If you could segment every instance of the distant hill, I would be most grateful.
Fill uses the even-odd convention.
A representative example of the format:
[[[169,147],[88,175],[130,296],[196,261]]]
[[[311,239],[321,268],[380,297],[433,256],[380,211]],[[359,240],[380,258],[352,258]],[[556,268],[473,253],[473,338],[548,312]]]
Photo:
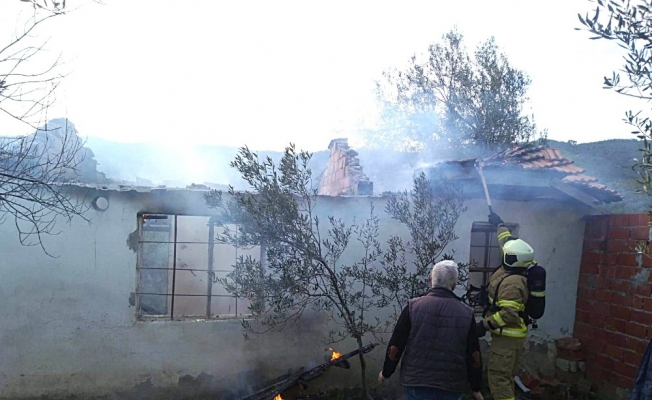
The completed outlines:
[[[229,164],[235,158],[237,148],[218,146],[196,146],[176,148],[152,144],[124,144],[91,137],[85,143],[93,152],[98,163],[98,169],[110,179],[144,185],[166,185],[170,187],[184,187],[194,183],[218,187],[230,184],[239,189],[246,189],[247,185]],[[598,178],[599,182],[619,191],[625,197],[622,202],[605,206],[610,212],[645,212],[652,199],[637,193],[636,174],[631,168],[634,159],[638,154],[639,142],[635,140],[610,140],[583,144],[549,141],[549,145],[562,151],[562,155],[574,161],[576,165],[586,170],[586,174]],[[422,163],[435,160],[425,160],[422,154],[389,152],[356,148],[363,170],[374,184],[374,193],[403,190],[410,188],[414,169],[418,168]],[[310,165],[315,179],[319,179],[326,167],[329,151],[314,152]],[[269,157],[275,161],[281,160],[282,152],[260,151],[258,156]]]

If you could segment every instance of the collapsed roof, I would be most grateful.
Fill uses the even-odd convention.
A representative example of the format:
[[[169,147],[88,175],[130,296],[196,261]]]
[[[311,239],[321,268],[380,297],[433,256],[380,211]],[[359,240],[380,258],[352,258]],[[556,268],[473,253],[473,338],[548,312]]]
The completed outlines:
[[[424,172],[431,179],[440,179],[444,177],[451,179],[479,179],[475,166],[477,161],[482,161],[488,177],[488,184],[512,187],[511,194],[520,192],[513,187],[531,188],[536,187],[540,188],[551,187],[590,206],[621,201],[623,197],[616,191],[608,188],[604,185],[597,182],[597,178],[585,175],[583,169],[575,165],[573,161],[563,157],[558,149],[541,146],[530,146],[526,147],[509,149],[483,159],[472,158],[443,161],[416,171],[417,173]],[[551,194],[545,190],[534,191],[528,189],[531,195],[546,196]],[[490,174],[493,179],[489,179]]]

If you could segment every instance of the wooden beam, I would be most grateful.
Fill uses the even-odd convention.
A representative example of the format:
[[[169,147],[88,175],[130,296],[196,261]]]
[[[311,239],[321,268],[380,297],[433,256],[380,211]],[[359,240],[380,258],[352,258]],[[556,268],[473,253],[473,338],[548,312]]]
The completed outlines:
[[[605,210],[599,206],[602,202],[580,190],[558,179],[556,179],[551,181],[550,185],[554,188],[581,202],[598,211],[603,214],[610,214]]]

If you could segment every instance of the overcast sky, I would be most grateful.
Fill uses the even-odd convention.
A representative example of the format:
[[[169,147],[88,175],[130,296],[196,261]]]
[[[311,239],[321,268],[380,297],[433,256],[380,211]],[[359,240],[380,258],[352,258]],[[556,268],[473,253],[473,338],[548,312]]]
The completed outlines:
[[[88,0],[68,0],[68,5],[82,6],[68,15],[52,20],[39,31],[44,39],[50,35],[52,55],[62,51],[70,73],[58,93],[58,106],[49,112],[50,117],[70,117],[82,135],[124,142],[148,142],[243,145],[262,150],[279,150],[291,141],[304,150],[324,150],[333,137],[355,138],[358,122],[374,108],[373,85],[384,70],[405,64],[411,55],[427,52],[427,47],[456,25],[465,36],[471,46],[493,35],[514,66],[526,71],[532,79],[528,112],[534,112],[539,127],[549,129],[549,138],[582,142],[632,137],[622,120],[625,110],[646,106],[602,89],[602,77],[623,64],[616,44],[588,39],[589,33],[573,30],[579,26],[576,13],[590,11],[592,3],[586,0],[525,1],[521,0],[335,1],[220,1],[104,0],[105,5],[97,5]],[[24,18],[30,12],[23,2],[3,0],[0,9],[0,40],[8,40],[22,9]],[[0,133],[18,133],[29,130],[0,115]]]

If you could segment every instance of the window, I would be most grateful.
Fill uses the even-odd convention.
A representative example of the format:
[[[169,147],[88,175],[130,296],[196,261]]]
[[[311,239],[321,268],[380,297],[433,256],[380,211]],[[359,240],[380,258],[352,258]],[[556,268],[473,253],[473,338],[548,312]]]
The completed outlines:
[[[474,222],[472,226],[470,250],[470,262],[476,265],[469,268],[469,284],[478,287],[488,284],[491,276],[494,271],[501,263],[501,251],[497,237],[496,229],[493,225],[483,222]],[[518,236],[518,225],[512,224],[506,224],[506,226],[514,236]]]
[[[218,233],[224,228],[216,225],[211,217],[161,214],[140,214],[139,219],[139,248],[137,270],[137,280],[136,302],[138,317],[145,320],[166,318],[174,320],[185,319],[210,319],[236,317],[248,313],[249,301],[238,299],[227,293],[221,285],[215,282],[216,278],[223,278],[231,271],[238,257],[250,255],[256,259],[260,259],[261,251],[260,246],[244,249],[216,242],[216,229]]]

